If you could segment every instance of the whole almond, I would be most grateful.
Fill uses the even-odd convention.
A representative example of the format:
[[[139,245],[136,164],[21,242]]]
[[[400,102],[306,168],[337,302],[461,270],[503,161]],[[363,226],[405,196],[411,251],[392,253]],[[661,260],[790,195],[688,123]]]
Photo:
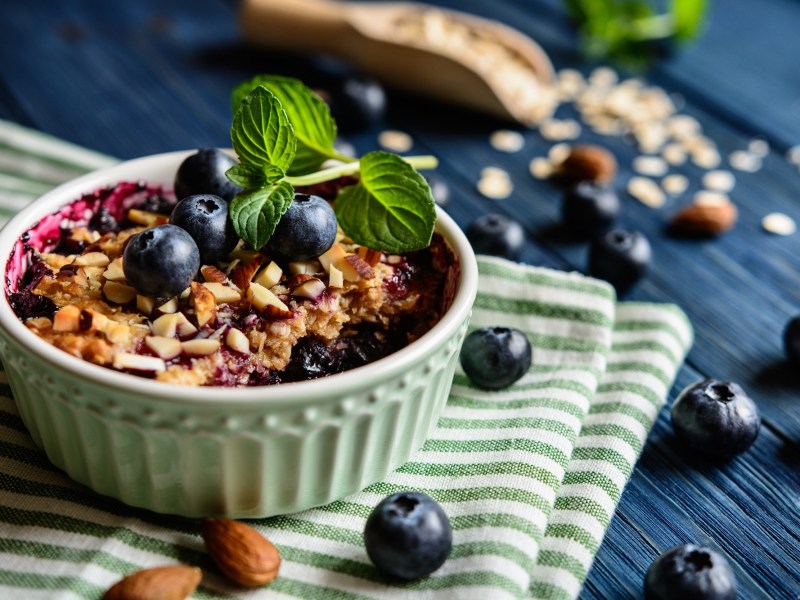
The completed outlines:
[[[712,204],[690,204],[675,214],[670,223],[670,229],[674,234],[686,236],[707,237],[717,236],[731,229],[736,222],[738,213],[736,206],[731,201]]]
[[[267,584],[277,577],[281,559],[278,549],[265,537],[249,526],[241,522],[223,518],[205,518],[202,527],[202,535],[209,555],[227,578],[245,587],[257,587]]]
[[[199,568],[180,565],[173,565],[143,569],[130,574],[109,588],[102,597],[102,600],[183,600],[192,594],[200,582],[203,574]]]
[[[612,181],[617,174],[617,163],[613,154],[609,150],[597,145],[583,144],[572,147],[568,156],[559,167],[559,172],[561,176],[571,181],[594,181],[604,183]]]

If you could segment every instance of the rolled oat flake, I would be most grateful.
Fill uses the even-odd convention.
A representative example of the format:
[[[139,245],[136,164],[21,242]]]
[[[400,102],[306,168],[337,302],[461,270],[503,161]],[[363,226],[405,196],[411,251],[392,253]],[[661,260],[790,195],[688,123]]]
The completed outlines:
[[[492,133],[489,140],[492,147],[499,151],[513,153],[520,151],[524,145],[524,138],[520,132],[509,130],[499,130]]]
[[[767,231],[776,235],[788,236],[796,232],[796,223],[791,217],[783,213],[776,212],[766,215],[762,220],[762,227]]]
[[[385,130],[378,135],[378,142],[384,149],[400,153],[409,151],[413,145],[413,140],[410,135],[404,132],[395,130]]]

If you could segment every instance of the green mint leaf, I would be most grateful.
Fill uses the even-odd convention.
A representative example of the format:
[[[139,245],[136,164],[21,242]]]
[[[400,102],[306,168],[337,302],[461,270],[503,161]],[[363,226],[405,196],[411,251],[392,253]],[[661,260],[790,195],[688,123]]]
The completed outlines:
[[[259,188],[267,184],[267,177],[263,170],[253,165],[247,164],[239,164],[232,167],[226,171],[226,177],[235,184],[248,189],[254,189]]]
[[[236,232],[242,240],[258,251],[266,244],[283,214],[287,211],[294,197],[293,187],[287,181],[281,181],[274,185],[243,192],[235,196],[230,205],[229,214]]]
[[[268,183],[272,183],[282,178],[294,159],[297,141],[285,109],[281,105],[280,101],[269,91],[262,87],[257,87],[242,100],[235,114],[231,131],[231,140],[240,162],[262,168]]]
[[[399,156],[379,151],[366,154],[360,160],[360,184],[341,188],[335,202],[335,209],[338,221],[344,232],[355,242],[373,249],[394,253],[411,251],[427,247],[431,239],[436,217],[434,200],[426,180]]]
[[[675,36],[680,40],[687,40],[697,35],[704,21],[707,5],[707,0],[672,0],[670,4],[670,13],[672,16]]]
[[[237,86],[232,93],[232,102],[235,109],[248,94],[258,86],[264,87],[276,96],[286,111],[297,138],[297,152],[288,173],[292,175],[301,175],[316,171],[326,159],[340,157],[333,147],[337,132],[337,127],[328,107],[324,101],[297,79],[274,75],[259,75]]]

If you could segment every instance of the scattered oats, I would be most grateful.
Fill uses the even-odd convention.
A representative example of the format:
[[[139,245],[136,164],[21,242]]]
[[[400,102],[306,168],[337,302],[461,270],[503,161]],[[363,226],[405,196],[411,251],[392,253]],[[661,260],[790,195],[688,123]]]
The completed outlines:
[[[734,176],[731,172],[722,170],[714,170],[705,173],[702,179],[703,185],[710,190],[726,193],[731,191],[735,185],[736,181]]]
[[[558,74],[556,84],[558,96],[561,101],[571,101],[578,97],[585,88],[586,84],[581,73],[573,69],[562,69]]]
[[[762,158],[745,151],[738,150],[733,152],[729,156],[729,163],[731,167],[740,171],[749,172],[757,172],[762,167]]]
[[[571,152],[571,148],[569,144],[563,143],[559,143],[551,147],[548,152],[548,157],[551,163],[556,166],[564,162]]]
[[[573,140],[580,136],[581,130],[581,126],[577,121],[570,119],[562,120],[554,119],[550,119],[545,121],[540,125],[539,130],[540,134],[546,139],[550,141],[554,141]]]
[[[520,151],[524,145],[524,138],[520,132],[509,130],[499,130],[492,133],[490,137],[490,143],[494,149],[504,152],[513,153]]]
[[[748,147],[748,151],[752,154],[761,158],[766,157],[769,153],[770,149],[769,144],[765,139],[759,138],[754,138],[749,142]]]
[[[681,174],[674,174],[666,176],[662,179],[661,184],[662,189],[668,194],[672,196],[677,196],[683,194],[688,189],[689,181],[687,177]]]
[[[508,173],[504,170],[498,167],[491,166],[487,166],[482,169],[480,173],[481,178],[488,178],[509,179]]]
[[[664,147],[661,154],[668,164],[675,166],[679,166],[686,162],[687,158],[687,153],[684,147],[678,143],[670,143]]]
[[[546,157],[534,157],[529,164],[529,170],[532,176],[537,179],[549,179],[553,174],[555,169],[552,163]]]
[[[721,158],[716,148],[712,146],[699,146],[691,152],[692,162],[699,167],[707,169],[714,169],[720,165]]]
[[[656,124],[650,123],[645,127],[639,128],[639,130],[634,132],[637,140],[639,150],[643,153],[648,154],[655,154],[660,150],[666,141],[666,137],[663,127]]]
[[[767,214],[762,220],[762,227],[767,231],[774,234],[786,236],[795,233],[796,229],[796,223],[791,217],[783,213],[776,213]]]
[[[669,132],[672,137],[678,140],[683,140],[697,135],[701,132],[701,127],[698,121],[689,115],[676,115],[669,119],[667,126]]]
[[[725,194],[717,191],[701,190],[696,193],[693,198],[693,203],[699,205],[712,206],[730,203],[730,198]]]
[[[606,87],[610,87],[618,82],[618,75],[614,70],[608,67],[598,67],[593,71],[589,77],[589,82],[591,86]]]
[[[378,135],[378,142],[383,148],[391,151],[400,153],[409,151],[413,145],[413,140],[410,135],[404,132],[395,130],[385,130]]]
[[[659,177],[665,175],[668,170],[668,164],[662,159],[655,156],[639,156],[634,159],[632,166],[634,171],[640,174],[655,177]]]
[[[509,197],[513,190],[513,184],[507,174],[503,171],[503,175],[485,175],[478,181],[477,186],[478,191],[487,198],[496,199],[503,199]]]
[[[786,158],[791,164],[796,165],[800,165],[800,145],[796,145],[790,148],[789,148],[786,154]]]
[[[664,205],[665,199],[665,195],[661,188],[651,179],[639,176],[634,176],[628,181],[627,190],[630,195],[651,208],[658,208]]]

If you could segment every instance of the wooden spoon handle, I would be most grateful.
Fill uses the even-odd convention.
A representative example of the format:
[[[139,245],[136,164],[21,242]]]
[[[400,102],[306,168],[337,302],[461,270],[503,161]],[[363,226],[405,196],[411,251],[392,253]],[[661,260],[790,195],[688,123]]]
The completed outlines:
[[[251,43],[276,49],[307,52],[323,51],[341,53],[343,45],[347,45],[356,33],[346,20],[346,12],[343,6],[335,2],[327,0],[243,0],[240,16],[244,38]]]

